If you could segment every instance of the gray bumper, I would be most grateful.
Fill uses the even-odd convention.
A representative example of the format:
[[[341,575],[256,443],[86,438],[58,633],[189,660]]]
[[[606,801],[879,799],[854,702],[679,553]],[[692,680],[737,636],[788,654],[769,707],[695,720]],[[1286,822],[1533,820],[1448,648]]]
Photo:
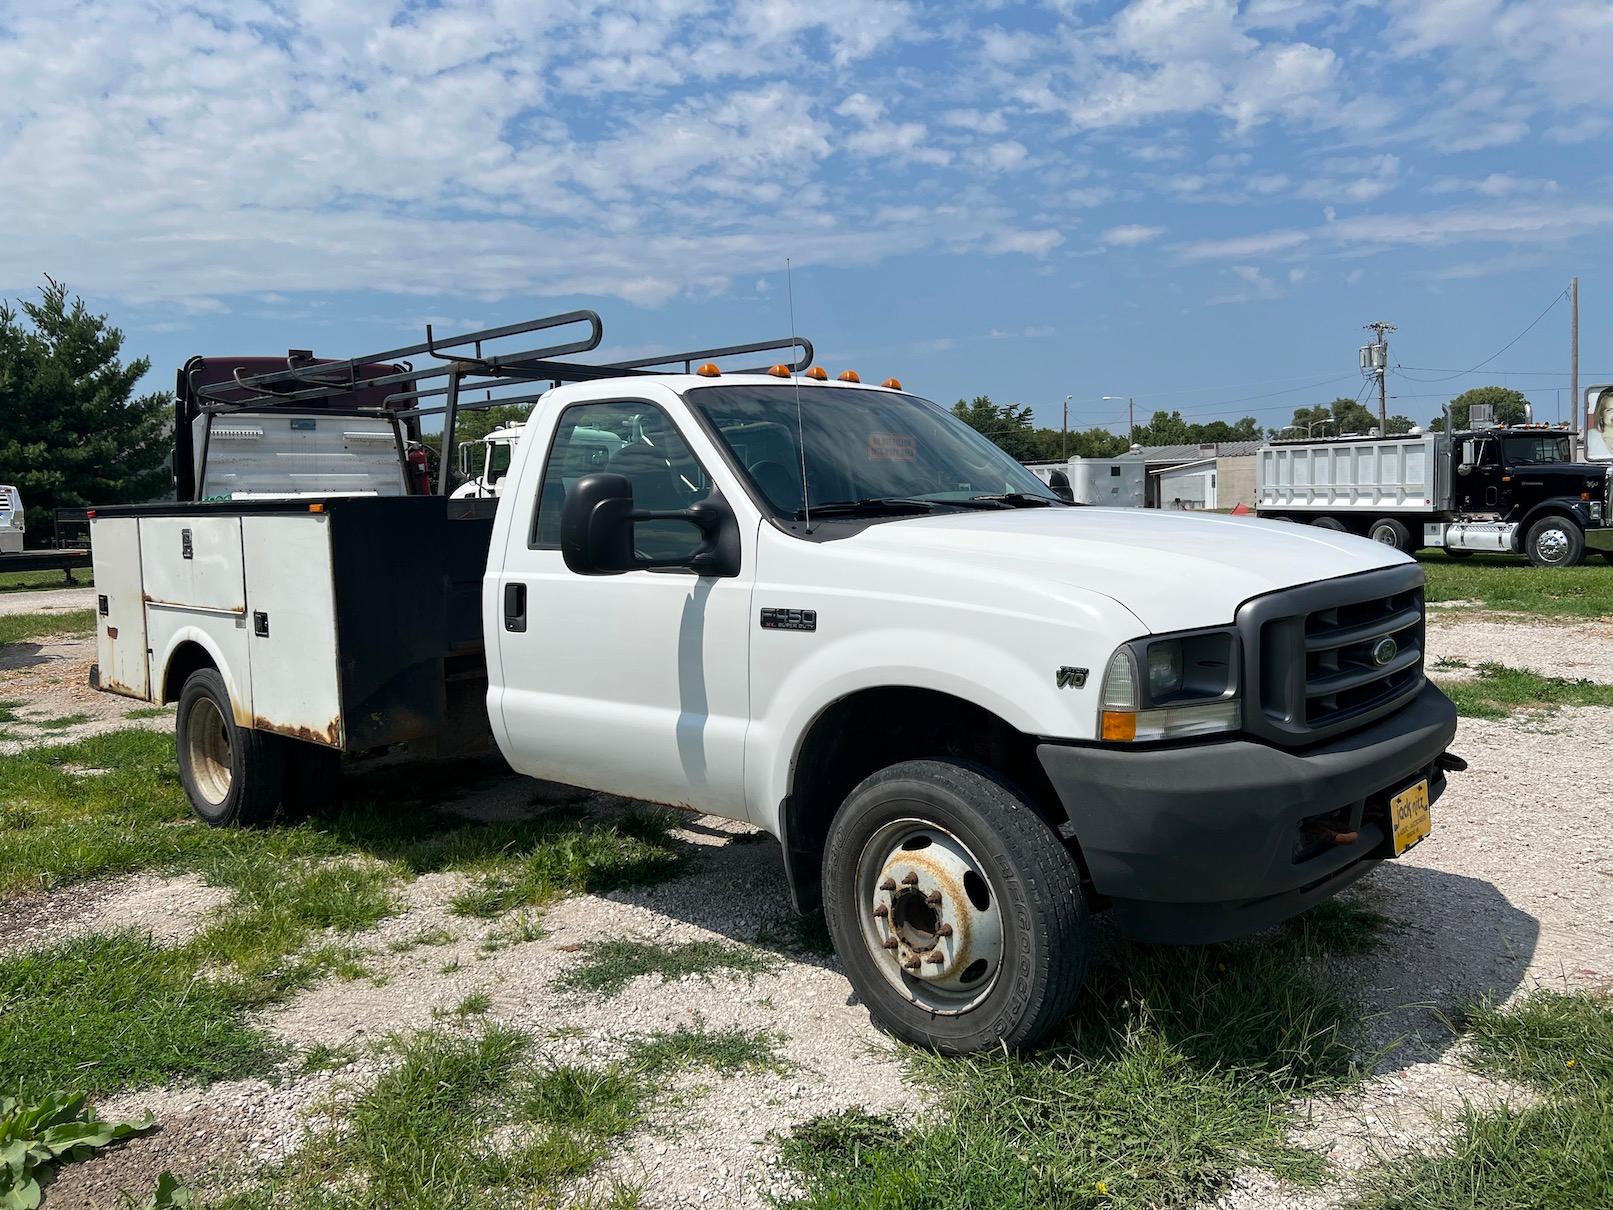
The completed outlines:
[[[1584,539],[1587,548],[1603,552],[1613,552],[1613,527],[1604,526],[1584,529]]]
[[[1446,780],[1438,762],[1456,732],[1456,713],[1450,701],[1431,683],[1404,708],[1350,735],[1298,752],[1242,739],[1150,750],[1043,743],[1037,752],[1076,833],[1094,888],[1113,902],[1117,927],[1136,940],[1207,943],[1259,931],[1337,893],[1392,853],[1387,822],[1388,798],[1425,777],[1433,800],[1443,792]],[[1336,812],[1359,836],[1349,844],[1302,845],[1303,820]]]

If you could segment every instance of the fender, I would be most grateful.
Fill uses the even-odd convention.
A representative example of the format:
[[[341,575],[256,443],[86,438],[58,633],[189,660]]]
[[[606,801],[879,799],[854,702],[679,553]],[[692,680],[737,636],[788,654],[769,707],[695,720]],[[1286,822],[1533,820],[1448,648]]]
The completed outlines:
[[[152,700],[160,704],[169,704],[173,699],[164,697],[164,688],[175,653],[187,643],[194,643],[205,651],[222,678],[229,694],[234,721],[241,727],[252,728],[254,720],[249,691],[244,688],[231,665],[210,635],[200,627],[186,624],[180,627],[170,639],[160,657],[153,660]]]
[[[1574,496],[1563,495],[1548,498],[1533,505],[1521,518],[1515,540],[1515,549],[1521,552],[1523,539],[1531,525],[1544,517],[1551,515],[1562,516],[1574,522],[1583,531],[1592,526],[1588,502]]]

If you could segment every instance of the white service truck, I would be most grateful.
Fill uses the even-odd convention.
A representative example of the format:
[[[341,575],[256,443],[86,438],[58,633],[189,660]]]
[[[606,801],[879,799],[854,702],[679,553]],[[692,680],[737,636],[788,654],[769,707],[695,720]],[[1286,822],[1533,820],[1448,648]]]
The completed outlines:
[[[1034,1043],[1071,1010],[1088,954],[1088,918],[1107,909],[1124,935],[1160,942],[1206,942],[1252,933],[1319,903],[1427,835],[1453,756],[1454,708],[1424,674],[1423,572],[1402,553],[1354,536],[1239,518],[1072,506],[944,409],[901,389],[784,365],[763,373],[653,373],[485,357],[454,372],[558,379],[533,410],[498,499],[343,497],[96,509],[94,519],[100,688],[177,705],[179,771],[196,814],[215,825],[269,818],[307,755],[486,732],[518,773],[751,822],[779,839],[790,896],[802,911],[821,906],[848,977],[876,1019],[895,1035],[951,1053]]]

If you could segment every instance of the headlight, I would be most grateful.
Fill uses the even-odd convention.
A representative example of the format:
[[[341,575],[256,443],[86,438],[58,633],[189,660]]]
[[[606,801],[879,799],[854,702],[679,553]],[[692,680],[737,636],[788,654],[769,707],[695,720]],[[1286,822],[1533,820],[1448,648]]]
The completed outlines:
[[[1108,665],[1100,698],[1100,737],[1105,740],[1126,742],[1182,738],[1237,730],[1242,723],[1238,694],[1239,645],[1235,631],[1219,630],[1135,640],[1118,648]]]

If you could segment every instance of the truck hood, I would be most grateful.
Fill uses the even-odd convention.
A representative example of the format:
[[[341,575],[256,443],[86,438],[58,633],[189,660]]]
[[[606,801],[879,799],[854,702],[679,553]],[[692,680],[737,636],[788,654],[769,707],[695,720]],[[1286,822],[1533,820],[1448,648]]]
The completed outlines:
[[[1290,523],[1214,514],[1189,514],[1151,510],[1056,507],[936,514],[869,526],[853,540],[862,547],[888,548],[895,560],[926,552],[951,559],[965,575],[999,576],[1006,582],[1039,578],[1109,597],[1129,610],[1154,634],[1230,623],[1242,602],[1279,589],[1356,574],[1410,561],[1394,548],[1353,535]]]

